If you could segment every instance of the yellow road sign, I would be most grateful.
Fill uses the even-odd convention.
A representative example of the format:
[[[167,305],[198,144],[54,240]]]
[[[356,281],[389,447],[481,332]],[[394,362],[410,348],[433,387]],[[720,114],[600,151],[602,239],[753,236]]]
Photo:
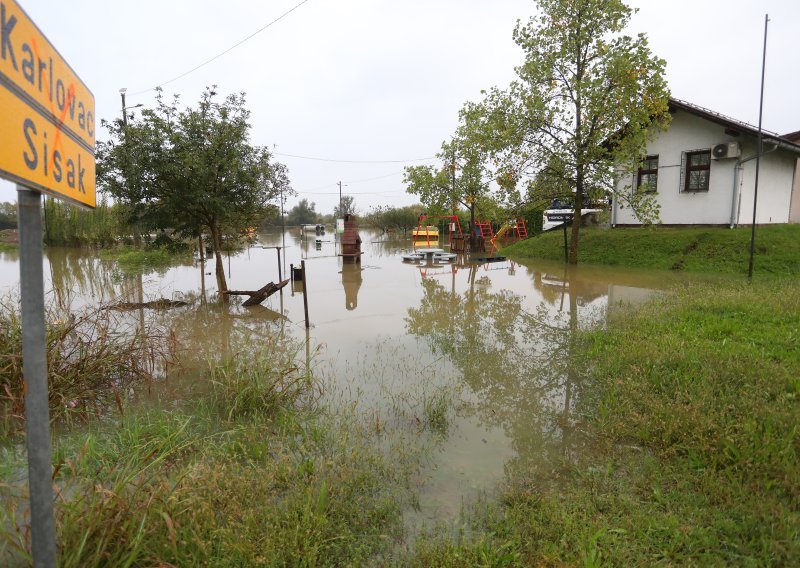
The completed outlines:
[[[0,175],[18,183],[91,207],[95,206],[95,175],[94,155],[95,133],[94,96],[15,0],[0,0]]]
[[[95,175],[95,162],[93,154],[49,120],[32,111],[26,104],[8,90],[0,88],[0,176],[55,196],[65,198],[77,204],[92,207],[96,206]]]

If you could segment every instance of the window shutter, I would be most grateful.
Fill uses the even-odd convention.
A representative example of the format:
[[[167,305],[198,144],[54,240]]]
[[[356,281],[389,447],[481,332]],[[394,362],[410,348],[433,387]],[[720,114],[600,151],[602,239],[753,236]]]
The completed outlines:
[[[687,152],[681,152],[681,162],[679,182],[679,192],[685,192],[686,175],[687,157]]]

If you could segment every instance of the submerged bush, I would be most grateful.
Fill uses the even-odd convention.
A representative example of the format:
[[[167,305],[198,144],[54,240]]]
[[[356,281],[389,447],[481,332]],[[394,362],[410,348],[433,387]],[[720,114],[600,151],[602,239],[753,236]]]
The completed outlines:
[[[122,314],[103,309],[89,308],[77,313],[52,306],[46,312],[46,338],[50,417],[54,421],[80,419],[100,415],[114,407],[123,410],[123,398],[129,387],[136,383],[153,380],[164,362],[172,358],[172,342],[166,332],[151,325],[143,330],[134,328],[124,322]],[[15,301],[8,298],[0,304],[0,410],[2,414],[0,436],[7,436],[21,427],[24,413],[24,384],[22,372],[22,333],[19,309]]]

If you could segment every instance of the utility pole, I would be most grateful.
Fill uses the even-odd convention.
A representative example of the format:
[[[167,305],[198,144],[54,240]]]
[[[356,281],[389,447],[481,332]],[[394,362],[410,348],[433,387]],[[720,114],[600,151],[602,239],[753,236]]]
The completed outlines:
[[[767,39],[769,17],[766,13],[764,27],[764,38],[762,60],[762,66],[758,134],[758,147],[755,173],[754,194],[752,223],[748,273],[748,281],[752,283],[754,264],[755,238],[757,214],[757,201],[760,159],[763,152],[762,122],[765,74]]]
[[[281,213],[281,218],[282,240],[282,245],[285,250],[285,246],[286,248],[285,239],[285,225],[284,206],[283,185],[280,189]],[[282,296],[282,290],[281,293]]]
[[[339,190],[339,211],[338,209],[339,216],[343,216],[342,213],[342,182],[340,181],[338,182]]]
[[[128,88],[120,88],[119,91],[121,98],[122,123],[123,125],[122,134],[123,142],[126,140],[128,123],[126,111],[130,108],[137,108],[143,106],[142,103],[129,107],[126,106],[126,99],[125,95]],[[141,236],[139,229],[138,222],[133,226],[134,232],[133,237],[134,241],[134,245],[138,248],[140,244]],[[127,177],[124,181],[128,182]]]

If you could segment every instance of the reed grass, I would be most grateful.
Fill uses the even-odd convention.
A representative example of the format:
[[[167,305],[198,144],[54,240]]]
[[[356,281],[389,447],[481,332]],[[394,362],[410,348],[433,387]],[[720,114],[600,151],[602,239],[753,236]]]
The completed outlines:
[[[118,205],[110,205],[102,198],[95,208],[91,210],[86,210],[72,206],[56,199],[45,198],[43,209],[43,229],[45,243],[51,246],[91,246],[104,247],[113,246],[125,237],[131,235],[131,228],[125,224],[124,217]]]
[[[84,422],[90,418],[100,416],[114,410],[124,413],[128,389],[133,385],[152,382],[167,361],[171,361],[174,354],[174,339],[163,329],[153,324],[143,330],[134,328],[123,322],[124,315],[109,310],[88,308],[76,313],[54,306],[48,306],[46,316],[46,339],[50,417],[55,422]],[[2,415],[0,426],[0,437],[7,437],[20,430],[24,419],[24,384],[22,372],[22,338],[20,313],[16,298],[7,297],[0,302],[0,408]]]
[[[206,400],[229,421],[244,418],[275,414],[280,408],[291,407],[301,399],[316,398],[318,390],[308,374],[303,372],[295,362],[298,358],[298,353],[292,350],[280,349],[274,346],[270,349],[258,350],[247,350],[246,355],[242,353],[224,358],[211,365],[209,377],[210,387]]]

